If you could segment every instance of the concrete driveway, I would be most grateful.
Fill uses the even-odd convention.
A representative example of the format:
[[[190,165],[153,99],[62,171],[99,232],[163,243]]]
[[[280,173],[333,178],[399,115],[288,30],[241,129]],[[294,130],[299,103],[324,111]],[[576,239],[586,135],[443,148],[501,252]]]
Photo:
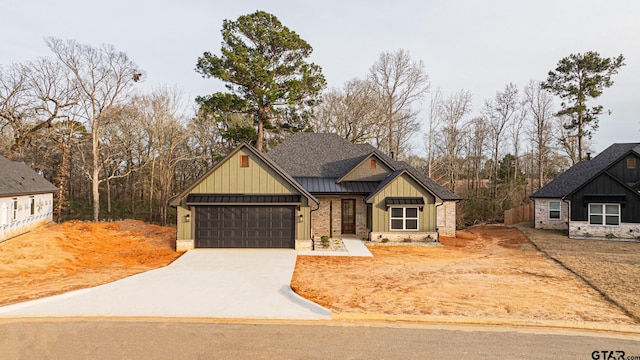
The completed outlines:
[[[297,255],[294,250],[278,249],[197,249],[186,253],[169,266],[136,275],[104,285],[22,303],[0,307],[0,317],[126,316],[240,318],[309,319],[331,319],[330,311],[295,294],[289,286]]]

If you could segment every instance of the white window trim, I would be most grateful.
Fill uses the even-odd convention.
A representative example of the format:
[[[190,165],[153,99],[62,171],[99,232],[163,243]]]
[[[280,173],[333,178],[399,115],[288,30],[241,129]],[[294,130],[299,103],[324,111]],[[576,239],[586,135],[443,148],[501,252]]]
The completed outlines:
[[[548,219],[551,220],[562,220],[562,205],[560,201],[549,201],[548,206]],[[552,202],[557,202],[559,206],[557,212],[558,210],[559,215],[558,218],[555,218],[551,217],[551,211],[556,211],[556,210],[552,210],[550,205],[551,205]]]
[[[420,215],[419,207],[415,206],[394,206],[389,208],[389,227],[390,231],[419,231],[420,226],[419,213]],[[416,220],[418,226],[414,229],[406,229],[406,220]],[[403,213],[402,217],[393,217],[392,214],[394,208],[398,208],[403,209]],[[406,217],[406,210],[410,208],[416,209],[416,217]],[[392,220],[402,220],[402,229],[393,228],[392,224]]]
[[[588,203],[588,221],[589,225],[604,226],[621,226],[621,209],[620,204],[608,203]],[[617,214],[618,220],[618,224],[614,225],[610,225],[606,224],[606,220],[607,216],[616,216],[614,215],[606,215],[606,205],[613,205],[617,206],[618,210]],[[601,206],[602,214],[593,214],[596,215],[602,215],[602,224],[597,224],[591,223],[591,205]]]

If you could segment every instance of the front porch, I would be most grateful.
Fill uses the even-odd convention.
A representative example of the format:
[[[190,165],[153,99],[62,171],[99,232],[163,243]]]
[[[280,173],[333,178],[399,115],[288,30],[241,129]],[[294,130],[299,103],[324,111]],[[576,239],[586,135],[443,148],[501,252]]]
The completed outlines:
[[[311,213],[312,235],[313,239],[319,239],[323,236],[327,236],[330,238],[346,238],[367,239],[369,232],[367,225],[367,207],[364,201],[364,195],[328,196],[315,195],[320,202],[319,209]]]

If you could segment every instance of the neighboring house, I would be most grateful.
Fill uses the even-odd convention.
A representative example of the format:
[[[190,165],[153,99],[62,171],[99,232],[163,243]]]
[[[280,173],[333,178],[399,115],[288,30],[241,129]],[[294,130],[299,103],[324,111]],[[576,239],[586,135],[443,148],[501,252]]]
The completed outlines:
[[[56,187],[23,163],[11,161],[0,155],[0,242],[24,233],[40,225],[52,221],[53,215],[53,193],[57,191]]]
[[[353,144],[334,134],[299,133],[292,136],[267,154],[262,154],[248,144],[241,145],[191,186],[172,201],[171,205],[177,207],[178,225],[177,250],[186,250],[196,247],[277,247],[303,249],[311,248],[313,237],[329,236],[333,238],[346,237],[368,239],[374,241],[437,240],[438,233],[455,237],[456,223],[456,204],[460,198],[404,162],[395,161],[368,144]]]
[[[535,227],[545,229],[568,229],[570,238],[610,239],[614,238],[625,239],[640,239],[640,143],[616,143],[605,149],[602,153],[590,160],[581,161],[532,195],[535,205]]]

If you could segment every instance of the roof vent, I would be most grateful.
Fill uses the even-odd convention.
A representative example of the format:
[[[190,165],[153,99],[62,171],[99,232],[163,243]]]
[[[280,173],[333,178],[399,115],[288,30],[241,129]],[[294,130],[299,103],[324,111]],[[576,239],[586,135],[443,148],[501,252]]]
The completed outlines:
[[[589,152],[586,153],[587,157],[587,160],[591,160],[591,153]]]
[[[390,151],[390,155],[391,159],[395,159],[395,151]]]

